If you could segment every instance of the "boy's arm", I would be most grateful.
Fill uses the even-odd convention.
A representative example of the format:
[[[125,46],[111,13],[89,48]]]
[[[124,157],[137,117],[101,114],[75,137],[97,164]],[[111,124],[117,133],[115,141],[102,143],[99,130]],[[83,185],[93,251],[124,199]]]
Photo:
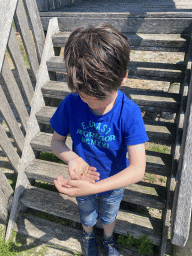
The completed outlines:
[[[60,175],[55,182],[55,185],[60,192],[66,194],[70,196],[76,196],[76,197],[85,195],[94,194],[111,190],[127,186],[131,184],[135,183],[139,181],[143,178],[145,171],[146,163],[145,148],[145,144],[137,144],[139,145],[128,146],[129,162],[129,166],[120,172],[115,175],[108,178],[100,181],[94,184],[91,184],[85,181],[78,181],[74,180],[72,181],[63,179]]]
[[[70,174],[71,179],[84,179],[93,183],[95,183],[95,180],[99,180],[99,173],[95,172],[97,168],[91,167],[80,157],[74,152],[67,147],[65,143],[66,143],[67,136],[62,136],[57,133],[54,130],[54,132],[51,143],[51,148],[53,153],[63,161],[68,164],[69,176]]]

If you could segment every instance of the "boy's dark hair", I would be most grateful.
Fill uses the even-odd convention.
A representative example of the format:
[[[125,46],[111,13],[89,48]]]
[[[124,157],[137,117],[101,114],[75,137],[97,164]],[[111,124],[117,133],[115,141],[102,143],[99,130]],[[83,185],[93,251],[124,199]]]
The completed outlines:
[[[129,62],[130,48],[126,37],[111,25],[98,25],[94,26],[89,26],[85,28],[78,28],[71,33],[65,46],[64,55],[65,63],[67,70],[67,78],[68,86],[71,91],[79,93],[81,92],[87,95],[92,96],[101,100],[106,98],[110,93],[110,92],[118,90],[121,85],[121,83],[126,74]]]

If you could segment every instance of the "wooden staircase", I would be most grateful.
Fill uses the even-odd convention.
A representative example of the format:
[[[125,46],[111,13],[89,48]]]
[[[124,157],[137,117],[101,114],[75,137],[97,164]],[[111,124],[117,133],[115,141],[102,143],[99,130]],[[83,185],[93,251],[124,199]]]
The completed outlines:
[[[129,68],[129,79],[136,79],[154,81],[160,81],[180,84],[180,93],[174,93],[152,89],[146,90],[139,88],[130,88],[124,85],[121,89],[128,97],[132,99],[140,106],[143,113],[152,113],[157,117],[163,112],[177,113],[174,122],[168,121],[161,118],[152,119],[144,118],[147,133],[151,143],[166,145],[171,148],[170,153],[161,153],[147,150],[147,162],[146,173],[157,175],[165,178],[166,186],[154,184],[143,180],[126,188],[121,207],[117,216],[117,222],[114,230],[115,234],[129,234],[137,238],[147,234],[147,238],[153,242],[159,249],[159,255],[171,255],[171,247],[169,231],[171,218],[171,212],[181,140],[181,131],[183,127],[182,119],[187,99],[185,81],[189,79],[187,71],[188,52],[190,40],[190,28],[192,21],[192,13],[182,13],[176,14],[164,13],[137,15],[126,14],[76,13],[59,13],[57,18],[53,18],[56,14],[46,13],[42,18],[43,26],[47,33],[39,70],[37,77],[37,81],[30,114],[26,131],[25,141],[20,163],[17,183],[7,231],[7,239],[9,238],[12,228],[22,234],[39,239],[43,242],[62,247],[66,249],[66,255],[72,255],[71,250],[82,253],[80,224],[77,203],[75,199],[48,189],[37,187],[34,179],[52,184],[58,173],[68,179],[69,177],[67,165],[43,160],[40,159],[40,152],[51,152],[51,145],[52,131],[49,125],[49,121],[62,99],[70,92],[65,81],[66,70],[61,52],[71,31],[80,25],[94,24],[103,22],[112,24],[127,35],[132,51],[151,51],[151,54],[158,51],[167,52],[181,52],[185,53],[185,57],[181,63],[165,63],[149,62],[136,61],[132,59]],[[25,206],[32,209],[54,215],[67,220],[71,220],[76,223],[74,227],[65,226],[29,215],[20,213],[20,206]],[[128,250],[120,246],[120,255],[138,255],[134,249]],[[145,209],[157,209],[162,214],[158,216],[145,214]],[[100,234],[101,225],[97,222],[98,241],[102,255],[103,251],[100,245]],[[68,135],[67,144],[72,149],[72,141]],[[137,204],[141,212],[135,210]]]

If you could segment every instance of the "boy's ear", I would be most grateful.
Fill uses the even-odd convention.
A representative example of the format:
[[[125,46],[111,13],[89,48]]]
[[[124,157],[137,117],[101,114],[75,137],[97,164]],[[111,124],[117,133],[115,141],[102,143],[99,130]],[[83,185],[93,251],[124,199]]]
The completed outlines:
[[[123,80],[121,84],[122,87],[126,82],[128,75],[128,71],[127,69],[126,75]]]

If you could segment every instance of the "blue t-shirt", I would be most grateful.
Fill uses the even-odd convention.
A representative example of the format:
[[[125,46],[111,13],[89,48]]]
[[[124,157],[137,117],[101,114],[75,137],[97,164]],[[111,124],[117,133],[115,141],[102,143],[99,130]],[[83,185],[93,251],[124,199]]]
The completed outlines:
[[[146,133],[140,109],[133,101],[127,98],[125,94],[118,90],[118,95],[113,108],[108,113],[101,115],[95,115],[91,110],[87,104],[83,102],[78,94],[74,93],[69,94],[61,103],[54,114],[50,121],[51,126],[59,135],[64,136],[68,135],[70,133],[73,143],[73,151],[85,160],[89,165],[97,168],[97,170],[100,174],[100,180],[105,179],[116,174],[126,168],[129,163],[126,157],[127,151],[127,145],[134,145],[143,143],[149,140]]]

